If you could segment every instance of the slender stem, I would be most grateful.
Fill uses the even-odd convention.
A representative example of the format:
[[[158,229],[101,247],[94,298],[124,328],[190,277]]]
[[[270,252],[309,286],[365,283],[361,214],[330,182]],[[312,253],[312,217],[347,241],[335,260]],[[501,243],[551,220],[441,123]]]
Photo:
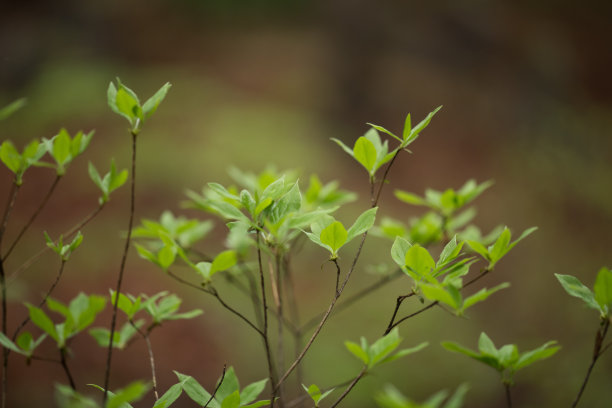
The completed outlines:
[[[272,362],[268,333],[268,312],[266,296],[266,292],[260,244],[260,232],[258,228],[256,233],[256,237],[258,261],[260,281],[260,285],[262,302],[262,306],[264,322],[263,335],[263,340],[266,353],[266,358],[268,367],[270,383],[272,387],[272,391],[270,401],[270,406],[273,408],[274,406],[276,395],[278,388],[273,386],[275,383],[274,366]]]
[[[394,322],[400,307],[403,301],[408,298],[414,295],[415,293],[413,292],[407,295],[402,295],[397,298],[396,302],[396,306],[393,313],[389,323],[384,333],[384,335],[388,334],[391,330],[393,327]]]
[[[364,366],[364,367],[358,375],[348,386],[345,390],[339,397],[331,406],[330,408],[335,408],[348,394],[356,385],[362,377],[366,374],[368,366]]]
[[[356,302],[362,299],[369,294],[383,286],[387,283],[403,275],[403,273],[399,268],[397,271],[382,278],[370,285],[362,289],[348,297],[337,305],[334,310],[335,314],[347,308]],[[319,314],[311,319],[300,327],[299,330],[303,332],[315,326],[320,320],[323,314]]]
[[[72,389],[76,391],[76,388],[75,383],[68,367],[65,355],[66,355],[66,349],[61,347],[60,352],[60,361]]]
[[[343,292],[355,268],[363,248],[368,232],[364,232],[356,254],[349,270],[344,279],[342,284],[330,303],[326,311],[314,331],[309,340],[295,360],[283,375],[273,389],[277,389],[286,379],[302,360],[321,331],[323,326],[331,314],[337,301]]]
[[[409,315],[404,317],[388,327],[385,333],[386,334],[388,334],[393,328],[397,326],[404,321],[413,317],[435,306],[440,302],[436,301],[435,301],[424,307]]]
[[[57,175],[54,181],[50,187],[46,195],[36,210],[27,222],[22,228],[7,251],[3,256],[2,260],[6,260],[24,234],[28,229],[41,212],[46,205],[56,188],[59,182],[62,177],[61,175]]]
[[[4,260],[0,258],[0,284],[1,290],[2,324],[2,332],[5,336],[7,333],[7,303],[6,280],[6,276],[4,268]],[[9,193],[9,199],[5,209],[0,227],[0,252],[2,242],[10,214],[15,202],[19,189],[20,185],[14,182]],[[6,408],[6,402],[7,380],[9,349],[2,347],[3,352],[2,365],[2,390],[1,407]]]
[[[104,204],[100,204],[96,209],[87,216],[79,223],[73,227],[62,234],[60,234],[66,238],[69,238],[78,231],[85,227],[91,220],[97,216],[99,212],[104,208]],[[32,256],[16,269],[8,278],[9,282],[13,280],[22,272],[28,268],[47,251],[50,250],[50,246],[44,246],[39,252]]]
[[[113,347],[113,338],[116,327],[118,304],[121,292],[121,287],[124,275],[126,261],[131,241],[132,229],[135,210],[135,184],[137,133],[133,131],[131,132],[132,140],[131,177],[130,210],[129,216],[127,236],[122,257],[115,293],[116,293],[111,323],[109,345],[107,353],[106,371],[104,385],[104,393],[103,402],[106,403],[108,395]]]
[[[505,389],[506,400],[507,406],[508,408],[512,408],[511,394],[510,389],[511,385],[509,383],[505,383],[504,385]]]
[[[590,376],[595,365],[600,356],[607,350],[607,345],[602,351],[602,345],[605,338],[607,334],[610,324],[610,317],[605,317],[607,318],[602,319],[600,326],[596,334],[595,343],[592,360],[589,366],[586,374],[580,389],[572,405],[572,408],[575,408],[578,404],[583,393],[589,380]]]
[[[214,398],[224,379],[226,371],[226,364],[224,364],[222,374],[220,379],[215,389],[209,399],[203,407],[203,408],[207,408],[210,403]]]
[[[335,291],[335,295],[338,296],[339,294],[339,285],[341,270],[336,258],[332,259],[331,261],[335,264],[336,268],[336,276]]]
[[[152,387],[154,392],[155,400],[159,400],[159,397],[157,389],[157,385],[155,363],[154,356],[149,336],[151,329],[155,326],[151,326],[146,333],[141,331],[137,326],[132,319],[129,319],[129,322],[133,328],[137,331],[140,336],[145,340],[149,356],[149,360],[152,374]]]
[[[297,405],[306,399],[307,399],[311,397],[307,394],[302,394],[288,403],[287,405],[286,403],[286,408],[290,408],[295,406]],[[321,389],[321,392],[324,393],[328,391],[333,390],[337,388],[347,386],[352,382],[354,381],[354,377],[353,379],[351,379],[335,385]]]
[[[222,306],[245,322],[259,334],[263,337],[264,333],[256,326],[246,317],[241,313],[236,310],[227,304],[221,297],[215,288],[211,286],[207,288],[196,285],[183,279],[169,270],[167,272],[168,275],[177,281],[185,285],[200,291],[204,292],[213,296],[217,299]]]
[[[378,202],[388,174],[395,160],[399,154],[399,152],[403,149],[400,149],[396,151],[396,152],[389,163],[386,167],[383,177],[380,183],[380,186],[376,195],[376,197],[373,201],[373,203],[372,207],[376,206]]]

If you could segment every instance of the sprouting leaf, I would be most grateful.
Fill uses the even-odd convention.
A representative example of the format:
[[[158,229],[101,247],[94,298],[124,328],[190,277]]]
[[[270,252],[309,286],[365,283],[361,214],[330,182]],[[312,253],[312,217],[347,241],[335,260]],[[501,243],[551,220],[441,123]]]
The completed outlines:
[[[609,314],[610,305],[612,304],[612,271],[604,267],[602,267],[599,271],[595,282],[593,291],[594,293],[595,299],[602,310],[602,311],[607,310]]]
[[[406,253],[410,248],[412,246],[409,241],[397,235],[391,249],[391,254],[392,258],[398,266],[403,267],[406,265]]]
[[[379,207],[374,207],[363,212],[357,219],[347,232],[346,242],[350,242],[352,240],[356,237],[362,234],[371,228],[374,224],[377,211]]]
[[[355,159],[365,167],[371,174],[373,169],[376,164],[377,152],[375,148],[373,143],[365,137],[363,136],[358,138],[354,146],[353,151]]]
[[[142,108],[144,115],[144,119],[147,119],[154,114],[160,104],[165,98],[169,89],[170,89],[171,85],[170,83],[166,83],[152,96],[143,104]]]
[[[319,406],[319,402],[328,396],[335,388],[333,388],[322,393],[320,389],[317,385],[313,384],[312,384],[308,387],[306,387],[303,383],[302,386],[311,398],[315,404],[315,408]]]
[[[343,225],[339,221],[335,221],[321,231],[320,238],[321,243],[328,246],[331,249],[332,257],[333,258],[337,257],[337,253],[340,248],[347,242],[347,232]]]

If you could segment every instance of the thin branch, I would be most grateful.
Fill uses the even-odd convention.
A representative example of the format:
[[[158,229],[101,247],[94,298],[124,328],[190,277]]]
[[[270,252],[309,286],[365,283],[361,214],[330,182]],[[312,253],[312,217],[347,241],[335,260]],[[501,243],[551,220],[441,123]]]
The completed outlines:
[[[396,301],[396,305],[393,313],[389,323],[383,335],[385,335],[389,333],[393,327],[394,322],[400,307],[403,301],[408,298],[414,295],[415,293],[416,292],[412,292],[411,294],[398,296],[397,300]]]
[[[222,374],[220,379],[215,389],[209,399],[203,407],[203,408],[207,408],[210,403],[214,398],[214,397],[221,385],[224,379],[226,371],[226,364],[224,364]]]
[[[66,354],[66,348],[62,348],[58,351],[60,351],[60,361],[72,389],[76,391],[76,388],[75,383],[68,367],[65,356]]]
[[[133,328],[137,331],[141,337],[145,340],[149,356],[149,360],[152,374],[152,387],[154,392],[155,400],[159,400],[159,397],[157,389],[157,385],[155,363],[154,356],[151,343],[149,337],[150,333],[150,329],[145,333],[140,330],[131,318],[129,322]]]
[[[331,406],[330,408],[335,408],[349,393],[356,385],[362,377],[366,374],[368,366],[364,366],[360,373],[358,375],[349,385],[346,389],[340,396]]]
[[[504,385],[505,389],[506,400],[507,406],[508,408],[512,408],[511,394],[510,389],[511,385],[509,383],[505,383]]]
[[[307,394],[302,394],[287,403],[285,408],[291,408],[297,405],[306,399],[310,398],[311,397]],[[322,389],[321,390],[322,393],[341,387],[347,386],[352,382],[354,381],[354,378],[348,380],[330,387],[326,387]]]
[[[336,258],[330,260],[335,264],[337,272],[336,274],[335,293],[336,296],[339,296],[339,285],[341,270]]]
[[[394,273],[387,275],[370,285],[349,296],[337,305],[334,310],[334,314],[339,312],[347,308],[356,302],[362,299],[369,294],[383,286],[387,283],[397,278],[403,274],[399,268]],[[298,329],[302,332],[306,331],[313,327],[318,323],[324,314],[319,314],[311,319],[300,327]]]
[[[361,253],[369,231],[363,233],[362,238],[350,268],[342,284],[328,307],[321,320],[315,329],[309,340],[295,360],[289,368],[274,387],[275,390],[281,385],[302,360],[310,348],[322,329],[323,326],[331,314],[337,301],[343,292],[355,268]]]
[[[170,277],[183,284],[192,288],[211,295],[215,297],[219,302],[222,306],[245,322],[259,334],[263,337],[264,333],[256,326],[246,317],[241,313],[236,310],[227,304],[221,297],[215,288],[211,286],[207,288],[194,284],[183,279],[172,272],[168,269],[167,273]]]
[[[105,375],[103,403],[106,403],[110,378],[111,365],[113,348],[113,338],[116,327],[116,322],[118,306],[127,257],[130,246],[135,209],[135,184],[137,133],[133,131],[131,132],[132,140],[131,177],[130,208],[127,236],[122,257],[115,291],[116,295],[115,301],[113,307],[113,311],[111,323],[109,345],[107,353],[106,371]]]
[[[62,177],[62,175],[57,175],[54,181],[50,187],[46,195],[38,207],[30,218],[27,222],[22,228],[7,251],[3,256],[2,260],[6,260],[17,244],[28,229],[41,212],[48,202],[60,180]]]
[[[376,206],[378,202],[383,188],[388,174],[395,160],[399,154],[399,152],[403,149],[398,149],[389,163],[386,167],[383,177],[380,183],[380,186],[376,195],[375,201],[374,199],[373,202],[372,208]]]
[[[586,374],[580,389],[572,405],[572,408],[575,408],[578,404],[588,382],[593,369],[597,361],[609,345],[605,347],[602,352],[602,345],[605,338],[607,334],[610,324],[610,319],[605,317],[602,321],[598,330],[596,334],[595,343],[592,360],[589,366]]]
[[[434,301],[428,305],[407,316],[404,317],[396,322],[392,325],[388,327],[386,332],[384,333],[387,334],[394,328],[404,321],[413,317],[435,306],[439,303],[438,301]]]

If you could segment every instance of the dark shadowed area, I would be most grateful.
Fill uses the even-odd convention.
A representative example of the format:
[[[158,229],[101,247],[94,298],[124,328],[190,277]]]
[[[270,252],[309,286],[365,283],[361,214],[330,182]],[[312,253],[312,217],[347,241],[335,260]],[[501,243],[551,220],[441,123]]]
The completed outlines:
[[[106,87],[117,77],[145,99],[167,81],[173,84],[168,96],[138,138],[136,220],[158,219],[163,211],[210,219],[206,213],[181,208],[186,189],[200,192],[207,182],[231,183],[230,167],[258,173],[268,166],[297,170],[305,184],[314,172],[324,181],[338,180],[343,188],[357,192],[360,198],[336,216],[348,221],[369,207],[368,174],[329,138],[338,138],[350,146],[375,123],[400,134],[407,112],[416,124],[439,105],[443,107],[417,141],[395,163],[380,202],[379,216],[390,216],[405,221],[423,211],[395,199],[394,188],[421,194],[427,189],[459,188],[469,179],[495,182],[476,202],[478,224],[484,232],[505,224],[516,234],[534,225],[540,229],[518,245],[478,287],[510,282],[511,286],[459,318],[437,307],[399,325],[405,348],[429,340],[429,348],[380,368],[360,382],[343,403],[344,407],[375,407],[374,397],[390,382],[415,401],[422,401],[441,389],[455,390],[463,381],[471,384],[463,406],[477,408],[505,406],[504,391],[495,371],[438,345],[447,339],[474,349],[483,330],[499,345],[514,343],[526,351],[554,339],[563,347],[556,356],[517,373],[513,396],[516,407],[570,406],[591,359],[599,315],[565,293],[552,273],[573,274],[591,288],[601,266],[612,266],[612,78],[612,3],[605,1],[449,1],[433,2],[342,0],[144,0],[102,2],[25,0],[6,4],[0,14],[0,107],[25,96],[28,105],[0,124],[0,139],[10,139],[21,150],[31,139],[54,136],[63,126],[70,132],[96,130],[88,151],[73,163],[49,203],[5,263],[11,329],[28,313],[23,301],[37,304],[56,276],[60,261],[50,252],[16,277],[12,273],[45,245],[43,230],[55,238],[95,210],[99,193],[87,175],[88,161],[105,170],[112,156],[121,170],[130,166],[130,138],[126,122],[107,108]],[[179,284],[130,249],[123,291],[134,294],[168,291],[182,297],[184,311],[201,308],[205,313],[193,320],[168,322],[151,334],[160,391],[177,382],[172,370],[191,375],[211,392],[224,364],[234,367],[243,385],[268,377],[261,339],[209,296]],[[334,314],[304,361],[303,382],[327,388],[353,378],[362,367],[343,345],[364,335],[371,343],[383,333],[398,297],[411,291],[408,276],[367,294],[350,308]],[[84,242],[69,261],[53,298],[67,302],[81,292],[105,295],[115,285],[127,226],[129,188],[118,189],[103,212],[83,229]],[[29,366],[14,352],[9,357],[8,407],[50,406],[55,382],[67,383],[60,365],[34,359]],[[334,271],[320,247],[302,250],[293,261],[302,322],[325,310],[333,294]],[[106,351],[85,333],[72,340],[69,363],[82,393],[97,395],[84,384],[102,384]],[[54,179],[53,170],[37,168],[28,171],[11,217],[2,251],[32,214]],[[151,379],[145,342],[138,340],[113,356],[112,390],[138,379]],[[392,241],[370,236],[346,297],[376,281],[375,264],[394,265],[389,255]],[[606,353],[596,365],[581,406],[604,407],[611,398],[612,353]],[[222,251],[226,226],[217,219],[212,234],[197,247],[206,254]],[[218,289],[239,309],[248,310],[251,301],[227,283]],[[4,210],[13,176],[4,166],[0,171],[0,199]],[[57,356],[53,343],[41,345],[40,356]],[[402,315],[420,308],[417,298],[403,304]],[[340,261],[347,269],[357,245],[351,245]],[[150,392],[136,407],[152,407],[154,399]],[[109,326],[109,306],[95,325]],[[195,406],[185,395],[173,407]]]

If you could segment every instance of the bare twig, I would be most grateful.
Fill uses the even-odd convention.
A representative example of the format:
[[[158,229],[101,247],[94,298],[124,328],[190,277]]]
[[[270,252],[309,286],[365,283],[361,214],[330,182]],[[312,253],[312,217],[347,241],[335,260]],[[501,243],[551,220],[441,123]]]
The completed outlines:
[[[346,389],[339,397],[331,406],[330,408],[335,408],[348,394],[356,385],[362,377],[366,374],[368,366],[364,366],[360,373],[356,376],[354,380],[350,383]]]
[[[74,381],[67,364],[66,359],[66,349],[64,348],[59,349],[60,355],[60,361],[72,389],[76,390],[75,382]]]
[[[505,383],[504,385],[506,398],[507,407],[510,408],[512,408],[511,394],[510,389],[511,385],[509,383]]]
[[[610,324],[610,319],[607,317],[601,320],[600,326],[596,334],[595,343],[594,347],[592,360],[589,366],[586,374],[580,389],[572,405],[572,408],[575,408],[578,404],[588,382],[593,369],[596,363],[599,358],[606,350],[609,345],[602,349],[602,345],[605,338],[607,334]]]
[[[146,333],[141,331],[131,318],[129,322],[131,325],[144,340],[145,340],[149,356],[149,361],[151,369],[152,375],[152,386],[156,402],[159,398],[157,389],[157,385],[155,363],[154,356],[149,336],[151,329],[156,326],[152,324]]]
[[[207,408],[210,403],[214,398],[224,379],[226,371],[226,364],[224,364],[222,374],[220,379],[215,389],[209,399],[203,407],[203,408]]]

